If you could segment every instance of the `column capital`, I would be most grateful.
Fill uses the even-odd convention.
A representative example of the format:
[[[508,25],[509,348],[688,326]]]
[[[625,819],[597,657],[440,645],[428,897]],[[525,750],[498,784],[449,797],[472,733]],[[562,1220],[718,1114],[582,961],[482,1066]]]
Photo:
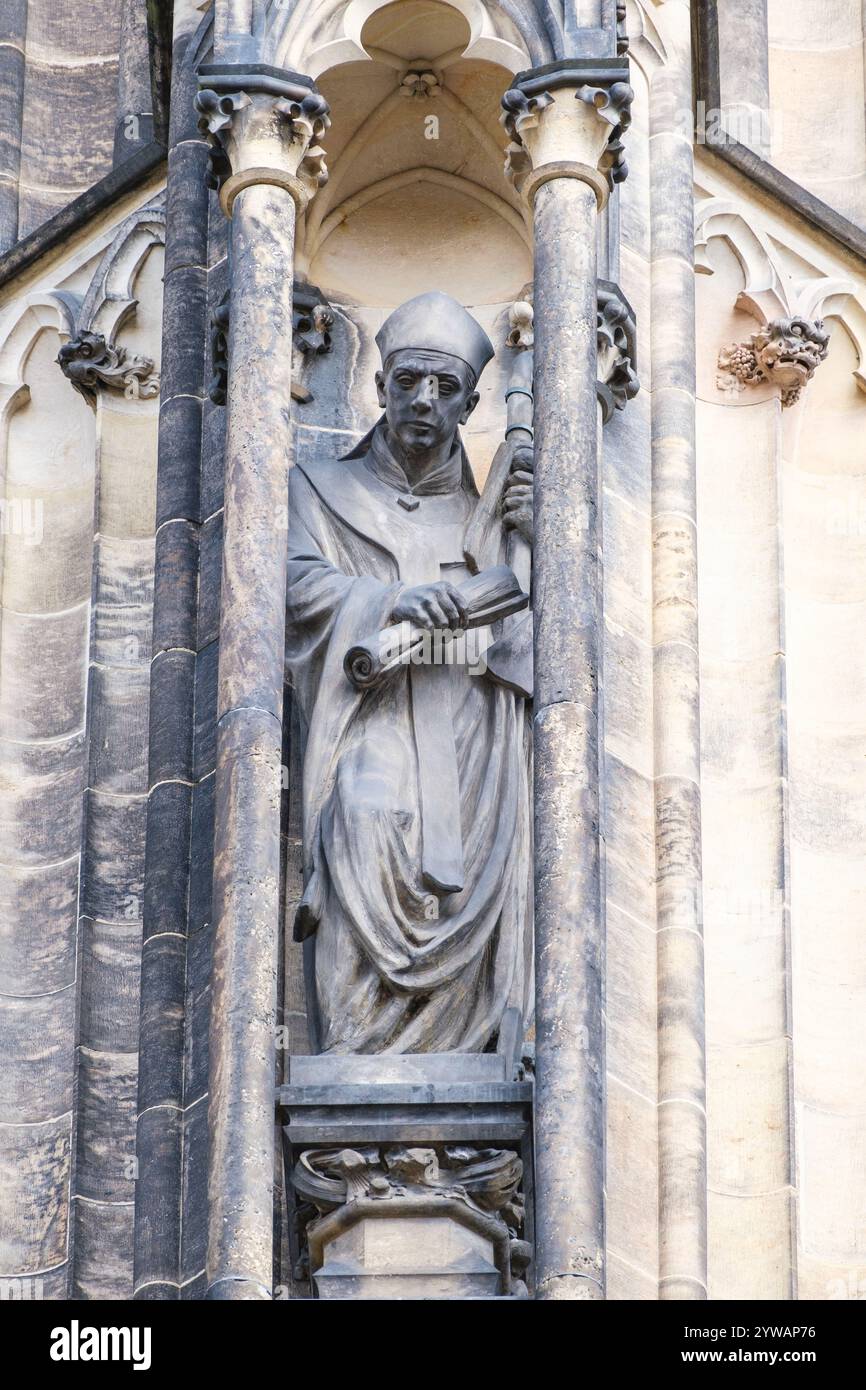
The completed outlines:
[[[628,58],[622,55],[603,60],[571,58],[519,73],[502,99],[502,122],[512,141],[507,148],[505,172],[531,204],[540,185],[555,178],[570,177],[582,180],[594,188],[599,206],[604,207],[613,184],[623,181],[628,173],[621,139],[630,122],[633,92],[628,82]]]
[[[769,383],[779,388],[783,409],[796,404],[804,388],[829,353],[830,335],[822,319],[813,320],[796,315],[769,321],[746,342],[725,346],[719,353],[717,388],[734,396],[748,386]]]
[[[307,77],[263,64],[203,64],[199,69],[199,90],[194,103],[199,116],[199,129],[208,136],[211,147],[208,183],[218,190],[223,211],[230,217],[234,199],[243,188],[256,184],[270,184],[287,189],[301,212],[328,178],[324,150],[318,143],[330,124],[328,103]]]

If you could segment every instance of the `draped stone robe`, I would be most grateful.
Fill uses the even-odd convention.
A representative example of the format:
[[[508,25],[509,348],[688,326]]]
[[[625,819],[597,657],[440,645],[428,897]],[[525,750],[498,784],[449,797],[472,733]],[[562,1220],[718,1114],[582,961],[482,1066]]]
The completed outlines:
[[[290,480],[287,660],[302,725],[304,894],[295,922],[296,939],[313,938],[314,1042],[324,1052],[480,1051],[493,1041],[507,1007],[525,1012],[531,993],[529,734],[523,699],[463,665],[402,665],[374,690],[358,692],[343,671],[347,649],[387,625],[400,589],[445,578],[457,583],[468,576],[463,557],[463,533],[478,495],[461,445],[414,490],[388,448],[381,424],[345,459],[295,465]]]

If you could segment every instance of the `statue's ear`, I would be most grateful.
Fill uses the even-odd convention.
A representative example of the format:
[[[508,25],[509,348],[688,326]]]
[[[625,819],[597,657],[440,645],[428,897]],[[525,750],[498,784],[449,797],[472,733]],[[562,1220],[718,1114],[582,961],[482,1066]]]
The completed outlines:
[[[463,411],[460,417],[460,425],[465,424],[477,405],[480,397],[478,391],[471,393],[466,400]]]
[[[380,370],[375,373],[375,381],[379,406],[384,407],[386,403],[384,388],[385,380],[383,371]]]

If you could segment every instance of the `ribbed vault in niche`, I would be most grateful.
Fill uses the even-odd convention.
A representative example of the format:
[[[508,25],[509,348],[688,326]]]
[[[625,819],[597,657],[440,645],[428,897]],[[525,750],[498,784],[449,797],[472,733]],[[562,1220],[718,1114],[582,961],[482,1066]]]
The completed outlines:
[[[514,67],[464,56],[473,46],[472,29],[464,13],[438,0],[405,0],[376,10],[360,31],[365,60],[344,62],[319,74],[318,84],[331,104],[332,123],[327,142],[330,179],[309,209],[299,240],[299,268],[325,290],[370,307],[389,307],[422,290],[439,287],[467,304],[500,304],[516,296],[531,275],[529,235],[521,205],[503,175],[505,136],[499,122],[500,100]],[[518,44],[502,40],[501,58],[528,61]]]

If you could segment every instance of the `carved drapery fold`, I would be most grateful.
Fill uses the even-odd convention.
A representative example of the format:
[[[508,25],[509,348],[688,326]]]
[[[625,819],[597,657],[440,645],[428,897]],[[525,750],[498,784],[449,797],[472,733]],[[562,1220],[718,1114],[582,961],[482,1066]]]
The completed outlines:
[[[605,204],[609,191],[628,176],[623,139],[631,121],[632,89],[627,80],[628,70],[627,59],[619,56],[604,63],[574,59],[519,76],[502,98],[503,111],[500,119],[511,140],[506,150],[505,174],[520,192],[528,192],[529,177],[542,163],[558,169],[552,176],[582,177],[595,188],[600,207]],[[562,137],[548,141],[548,149],[542,157],[537,137],[543,113],[556,103],[571,99],[591,109],[600,120],[593,122],[589,114],[583,123],[583,137],[590,136],[587,147],[590,157],[584,162],[570,160],[568,153],[571,133],[566,120],[561,122]],[[551,130],[554,123],[548,119],[546,126]]]

